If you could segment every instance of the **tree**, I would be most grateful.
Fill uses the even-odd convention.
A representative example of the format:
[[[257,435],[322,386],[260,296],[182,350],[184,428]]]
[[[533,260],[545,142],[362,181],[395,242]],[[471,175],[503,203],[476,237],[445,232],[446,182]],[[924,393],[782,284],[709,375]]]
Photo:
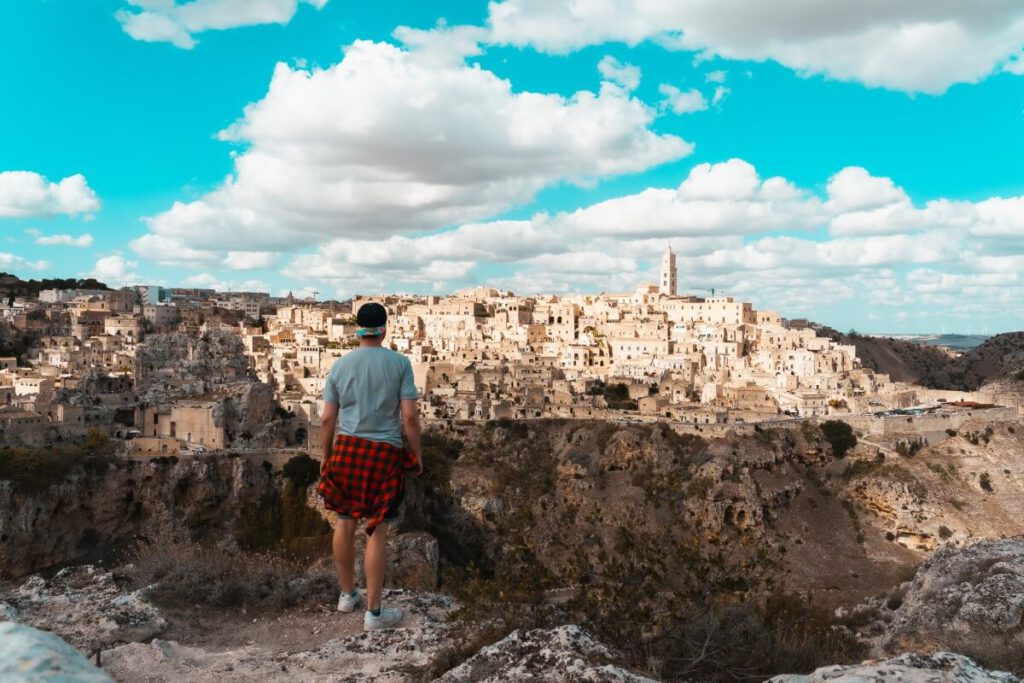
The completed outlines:
[[[838,458],[844,457],[847,452],[857,444],[857,439],[852,428],[848,423],[838,420],[830,420],[822,423],[820,427],[826,438],[832,446],[833,454]]]
[[[112,449],[109,436],[104,432],[96,428],[91,428],[85,436],[84,443],[84,447],[91,455],[106,455],[111,453]]]

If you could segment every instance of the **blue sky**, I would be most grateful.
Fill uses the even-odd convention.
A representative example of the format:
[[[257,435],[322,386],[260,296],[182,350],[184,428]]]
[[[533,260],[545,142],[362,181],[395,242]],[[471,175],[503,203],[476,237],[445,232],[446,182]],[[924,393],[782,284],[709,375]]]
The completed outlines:
[[[544,1],[347,3],[339,0],[38,0],[0,5],[0,268],[25,277],[95,275],[114,285],[140,283],[306,291],[341,297],[376,291],[446,292],[486,283],[520,292],[621,291],[652,279],[665,243],[678,251],[681,289],[698,293],[712,287],[791,317],[810,317],[838,327],[875,331],[993,332],[1024,328],[1024,52],[1024,8],[997,0],[960,16],[907,1],[854,13],[840,0],[819,3],[814,17],[796,0],[774,3],[770,13],[752,0],[689,3],[686,8],[657,10],[626,0],[609,3]]]

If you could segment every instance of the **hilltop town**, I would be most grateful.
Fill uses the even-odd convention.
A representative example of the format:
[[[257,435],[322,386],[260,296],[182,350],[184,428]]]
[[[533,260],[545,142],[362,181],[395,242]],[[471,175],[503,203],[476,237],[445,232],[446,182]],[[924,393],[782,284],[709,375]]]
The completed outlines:
[[[356,346],[354,311],[367,300],[383,303],[390,313],[388,344],[412,361],[424,419],[429,422],[556,417],[670,422],[677,430],[717,431],[771,421],[842,416],[851,422],[908,412],[949,413],[1000,403],[1016,414],[1016,403],[1001,396],[929,388],[901,382],[861,364],[854,347],[821,335],[810,325],[723,295],[699,296],[679,294],[675,255],[666,248],[658,284],[643,284],[627,293],[520,296],[484,286],[447,296],[383,295],[320,303],[258,293],[142,286],[113,289],[54,288],[8,295],[0,311],[4,344],[19,351],[0,358],[0,440],[5,445],[39,446],[81,442],[91,429],[118,440],[136,455],[162,455],[229,448],[316,448],[323,382],[334,360]]]

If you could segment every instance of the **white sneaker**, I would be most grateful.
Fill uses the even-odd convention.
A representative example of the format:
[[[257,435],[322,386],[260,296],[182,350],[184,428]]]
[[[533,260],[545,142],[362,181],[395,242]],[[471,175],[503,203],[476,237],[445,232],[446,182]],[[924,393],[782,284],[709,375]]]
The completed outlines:
[[[354,594],[342,593],[339,598],[337,608],[339,612],[349,613],[353,612],[361,599],[361,593],[357,589]]]
[[[380,630],[390,628],[396,625],[403,618],[403,614],[400,610],[386,607],[382,607],[379,616],[375,616],[371,611],[367,610],[364,617],[364,631]]]

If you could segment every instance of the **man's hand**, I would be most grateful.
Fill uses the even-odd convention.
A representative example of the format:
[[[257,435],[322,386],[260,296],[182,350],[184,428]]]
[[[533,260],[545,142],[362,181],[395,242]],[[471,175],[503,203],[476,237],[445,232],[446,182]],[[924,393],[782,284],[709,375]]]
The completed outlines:
[[[339,411],[339,406],[335,403],[325,403],[323,412],[321,416],[321,425],[320,434],[322,449],[321,474],[323,474],[332,452]]]
[[[421,443],[421,430],[418,415],[418,407],[416,399],[401,399],[401,411],[403,431],[411,451],[417,458],[418,465],[417,467],[416,476],[420,476],[423,472],[423,455]]]

